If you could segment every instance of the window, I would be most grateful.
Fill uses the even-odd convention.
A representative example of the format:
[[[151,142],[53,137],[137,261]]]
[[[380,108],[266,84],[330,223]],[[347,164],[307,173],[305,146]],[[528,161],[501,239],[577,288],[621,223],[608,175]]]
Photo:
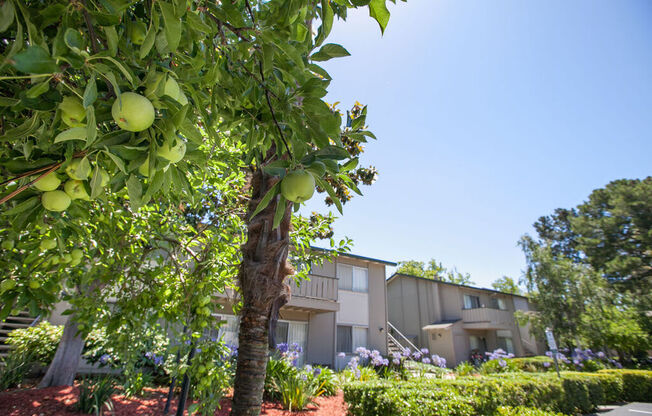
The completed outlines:
[[[229,315],[223,315],[222,320],[226,322],[219,327],[218,336],[228,345],[238,346],[238,340],[239,318],[235,316]]]
[[[361,327],[343,326],[337,325],[337,352],[341,352],[350,353],[354,352],[357,347],[367,347],[367,328]]]
[[[505,300],[501,298],[498,298],[497,301],[498,309],[503,310],[507,310],[507,306]]]
[[[497,341],[497,345],[508,353],[514,353],[514,349],[511,331],[507,330],[496,330]]]
[[[480,300],[478,296],[466,295],[465,293],[464,298],[464,309],[467,309],[480,308]]]
[[[338,285],[339,289],[365,293],[368,292],[368,269],[344,264],[338,264],[337,269]]]
[[[290,345],[295,343],[301,347],[302,352],[299,356],[296,364],[300,366],[303,365],[307,343],[308,327],[308,323],[299,322],[277,321],[275,340],[276,344],[286,343]]]
[[[476,351],[482,353],[486,352],[487,349],[485,339],[481,337],[473,335],[472,334],[469,338],[471,351]]]

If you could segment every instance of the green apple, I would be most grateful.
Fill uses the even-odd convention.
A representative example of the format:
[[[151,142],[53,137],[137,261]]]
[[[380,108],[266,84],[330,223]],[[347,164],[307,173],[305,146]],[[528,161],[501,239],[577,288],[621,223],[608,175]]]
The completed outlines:
[[[184,105],[188,103],[187,97],[185,95],[174,78],[168,75],[164,88],[164,94],[172,98],[178,102],[182,105]]]
[[[3,280],[0,284],[0,293],[3,293],[10,290],[14,289],[16,286],[16,281],[12,279],[5,279],[7,280]]]
[[[28,286],[32,289],[38,289],[40,287],[40,283],[39,282],[34,280],[30,280]]]
[[[71,203],[71,198],[64,191],[56,190],[45,192],[42,196],[42,204],[45,209],[51,211],[59,212],[63,211],[68,208]]]
[[[57,177],[55,173],[50,173],[34,183],[35,188],[41,191],[52,191],[58,188],[58,187],[62,181]]]
[[[64,187],[65,193],[73,200],[78,199],[87,200],[91,200],[84,186],[84,182],[77,180],[70,180],[65,183]]]
[[[90,174],[91,170],[89,163],[81,163],[82,159],[74,159],[65,169],[66,174],[72,179],[77,180],[84,180],[88,178]]]
[[[14,244],[15,244],[13,240],[4,240],[1,245],[2,249],[7,250],[11,250],[14,248]]]
[[[72,259],[74,260],[81,259],[83,256],[83,251],[80,249],[73,249],[71,252]]]
[[[143,131],[150,127],[153,123],[155,118],[155,110],[150,100],[143,96],[132,92],[126,92],[121,94],[119,98],[115,100],[112,106],[112,115],[118,126],[124,130],[135,132]]]
[[[57,244],[55,239],[49,239],[45,238],[47,239],[42,239],[40,243],[40,249],[43,251],[49,250],[55,248]]]
[[[146,36],[147,28],[146,24],[143,22],[133,22],[130,26],[130,38],[133,44],[138,45],[142,45],[144,42]]]
[[[303,170],[295,170],[284,177],[281,183],[281,192],[284,197],[291,202],[300,203],[308,200],[313,196],[315,188],[315,179],[310,173]]]
[[[61,112],[61,117],[64,123],[70,127],[81,127],[86,125],[82,121],[86,118],[86,113],[82,103],[78,98],[70,96],[66,96],[63,100],[59,105],[59,108]]]
[[[173,164],[179,162],[184,157],[186,150],[186,146],[185,142],[179,139],[177,145],[171,148],[168,143],[164,143],[162,146],[157,149],[157,155],[168,160]]]
[[[71,262],[73,260],[71,255],[69,254],[64,254],[61,259],[61,262],[66,264]]]
[[[73,267],[77,266],[81,262],[81,258],[77,259],[74,259],[74,257],[70,263],[70,266]]]

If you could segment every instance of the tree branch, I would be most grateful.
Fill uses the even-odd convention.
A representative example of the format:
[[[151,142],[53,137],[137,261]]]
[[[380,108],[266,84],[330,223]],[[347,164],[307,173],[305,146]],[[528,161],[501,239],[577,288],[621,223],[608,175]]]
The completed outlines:
[[[273,107],[271,103],[269,90],[265,87],[265,95],[267,103],[271,113],[272,118],[276,126],[280,136],[280,138],[285,146],[289,156],[291,160],[294,160],[288,144],[286,140],[282,130],[276,117]],[[259,70],[263,84],[265,81],[263,69],[262,60],[259,60]]]

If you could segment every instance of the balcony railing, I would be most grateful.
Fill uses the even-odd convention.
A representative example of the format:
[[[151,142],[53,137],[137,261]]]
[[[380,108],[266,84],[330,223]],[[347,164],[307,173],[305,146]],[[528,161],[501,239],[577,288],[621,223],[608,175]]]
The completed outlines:
[[[483,324],[488,327],[500,326],[501,327],[510,325],[514,320],[513,312],[508,310],[503,310],[484,307],[486,308],[480,308],[462,309],[462,319],[465,324]]]
[[[310,275],[310,280],[301,281],[298,287],[294,280],[289,281],[291,289],[292,296],[337,301],[338,297],[338,280],[334,278]]]

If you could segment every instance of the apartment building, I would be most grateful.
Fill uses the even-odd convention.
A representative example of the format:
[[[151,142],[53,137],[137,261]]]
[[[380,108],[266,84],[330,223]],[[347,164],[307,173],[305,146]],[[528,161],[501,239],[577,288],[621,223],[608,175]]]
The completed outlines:
[[[449,368],[469,359],[472,352],[484,353],[500,348],[517,356],[537,355],[543,352],[543,347],[530,335],[528,326],[519,326],[514,317],[514,312],[518,310],[529,311],[531,307],[526,297],[492,290],[451,283],[402,274],[394,274],[388,279],[387,284],[390,334],[401,344],[411,343],[419,348],[428,348],[431,352],[446,358]]]
[[[299,364],[318,364],[341,369],[358,346],[378,350],[383,354],[387,354],[387,319],[386,266],[395,266],[395,263],[351,254],[338,256],[333,262],[311,267],[309,278],[298,285],[291,280],[291,300],[280,310],[276,333],[276,343],[296,343],[302,347],[303,352]],[[238,345],[238,318],[232,314],[228,295],[218,299],[225,307],[220,317],[227,322],[219,328],[216,335],[223,337],[228,344]],[[340,353],[344,353],[345,357],[339,357]]]

